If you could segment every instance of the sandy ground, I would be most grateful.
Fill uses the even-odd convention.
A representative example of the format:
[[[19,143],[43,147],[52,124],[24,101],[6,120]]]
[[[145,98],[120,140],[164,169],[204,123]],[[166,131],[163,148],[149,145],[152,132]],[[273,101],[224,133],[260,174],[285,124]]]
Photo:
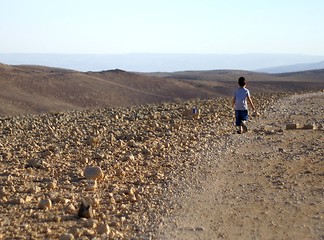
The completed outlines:
[[[323,134],[324,92],[295,95],[281,100],[266,113],[253,122],[249,121],[249,131],[243,135],[235,134],[229,135],[222,139],[215,139],[209,150],[200,155],[204,160],[198,171],[188,175],[188,179],[192,179],[197,183],[172,198],[177,204],[169,219],[160,226],[159,239],[278,239],[324,239],[324,224],[323,215],[324,211],[323,190],[324,163],[323,152]],[[286,130],[286,125],[290,123],[297,123],[302,127],[308,124],[321,129],[302,129]]]

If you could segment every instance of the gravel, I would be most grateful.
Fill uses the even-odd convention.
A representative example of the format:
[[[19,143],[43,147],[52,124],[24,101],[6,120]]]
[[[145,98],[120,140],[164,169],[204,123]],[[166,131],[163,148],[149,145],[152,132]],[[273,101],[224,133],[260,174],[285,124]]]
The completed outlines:
[[[230,98],[216,98],[205,100],[197,99],[185,102],[145,105],[127,108],[113,108],[8,117],[0,117],[0,219],[0,238],[9,239],[93,239],[154,239],[161,236],[160,229],[169,221],[180,198],[184,197],[189,189],[201,189],[201,179],[208,178],[208,167],[215,164],[212,160],[233,152],[232,146],[240,141],[234,133],[234,115],[230,105]],[[261,115],[276,111],[270,106],[288,94],[257,95],[254,100]],[[186,111],[198,106],[201,116],[192,118]],[[91,213],[79,216],[81,204],[86,208],[91,205]],[[207,232],[203,226],[195,226],[195,232]],[[268,134],[264,127],[262,136]],[[304,114],[296,109],[296,114]],[[258,120],[251,118],[251,123]],[[296,120],[292,115],[290,121]],[[313,122],[318,125],[323,123]]]

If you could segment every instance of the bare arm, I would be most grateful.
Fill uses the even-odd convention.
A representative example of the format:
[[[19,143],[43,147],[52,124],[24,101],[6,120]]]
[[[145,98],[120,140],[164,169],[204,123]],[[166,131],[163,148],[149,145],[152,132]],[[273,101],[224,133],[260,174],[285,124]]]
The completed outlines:
[[[247,97],[250,104],[254,112],[255,110],[256,112],[256,109],[250,96]]]
[[[232,99],[232,105],[234,109],[235,106],[235,95]]]

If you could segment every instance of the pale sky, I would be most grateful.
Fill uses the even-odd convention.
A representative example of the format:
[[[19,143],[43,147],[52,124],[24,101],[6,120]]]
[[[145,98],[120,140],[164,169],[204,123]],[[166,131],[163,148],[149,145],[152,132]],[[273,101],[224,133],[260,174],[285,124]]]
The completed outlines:
[[[222,54],[262,53],[274,53],[320,55],[324,55],[324,0],[0,0],[0,53],[51,53],[86,54],[163,53],[199,53]]]

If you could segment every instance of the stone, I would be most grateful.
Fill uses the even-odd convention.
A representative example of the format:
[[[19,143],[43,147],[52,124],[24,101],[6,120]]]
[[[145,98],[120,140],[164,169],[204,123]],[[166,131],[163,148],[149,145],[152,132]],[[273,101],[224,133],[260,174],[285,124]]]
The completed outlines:
[[[52,181],[47,184],[47,189],[51,190],[56,188],[57,186],[57,181],[55,180]]]
[[[41,158],[45,158],[52,155],[52,152],[48,149],[44,149],[40,154]]]
[[[200,226],[199,226],[195,228],[194,231],[204,231],[204,227]]]
[[[255,111],[250,115],[253,117],[259,117],[260,115],[260,113],[256,111]]]
[[[32,201],[33,200],[33,196],[26,196],[25,198],[25,202],[28,203]]]
[[[99,180],[103,178],[104,176],[103,172],[101,168],[97,166],[87,166],[84,171],[84,177],[89,180]]]
[[[94,230],[89,229],[85,229],[83,233],[83,235],[89,237],[90,239],[94,239],[93,238],[95,235],[96,234]]]
[[[25,203],[25,200],[22,198],[17,198],[13,199],[9,202],[10,204],[19,205]]]
[[[119,168],[115,170],[116,176],[120,176],[119,177],[127,175],[126,174],[126,172],[122,169]]]
[[[39,201],[38,206],[40,209],[47,210],[52,208],[52,201],[49,199],[43,199]]]
[[[88,158],[82,158],[81,157],[80,162],[84,164],[88,164],[89,160]]]
[[[98,221],[93,219],[88,219],[90,220],[85,221],[84,226],[85,227],[89,229],[95,229],[97,227],[98,223]]]
[[[99,138],[97,137],[87,136],[85,139],[85,141],[87,145],[96,146],[99,142]]]
[[[27,191],[29,193],[35,194],[40,192],[41,190],[42,189],[38,186],[32,186],[34,187],[30,187]]]
[[[100,161],[104,159],[104,154],[97,152],[96,151],[93,155],[93,157],[95,160],[99,160]]]
[[[8,192],[5,187],[1,187],[0,192],[0,197],[8,196]]]
[[[52,152],[58,151],[57,150],[56,146],[52,145],[51,145],[47,148]]]
[[[79,208],[78,213],[78,217],[83,218],[92,218],[93,216],[93,210],[91,205],[84,201],[82,201]]]
[[[201,110],[195,107],[192,107],[194,108],[184,110],[182,114],[183,117],[188,118],[195,119],[199,119],[201,114]]]
[[[131,188],[127,190],[127,194],[132,195],[134,195],[136,191],[134,187],[131,187]]]
[[[75,206],[71,203],[69,204],[65,207],[65,212],[69,214],[73,214],[74,213],[75,215],[76,210]]]
[[[108,137],[109,141],[111,144],[115,142],[116,140],[115,136],[113,135],[115,134],[110,133]]]
[[[294,123],[288,123],[290,124],[286,124],[286,130],[295,130],[299,128],[300,128],[300,124]]]
[[[130,147],[135,148],[137,145],[135,141],[136,140],[130,140],[127,145]]]
[[[97,228],[97,233],[100,235],[105,234],[109,235],[111,230],[110,229],[109,225],[107,224],[100,224]]]
[[[42,166],[42,161],[41,159],[37,159],[34,158],[27,160],[27,164],[26,167],[37,168],[41,168]]]
[[[72,227],[69,231],[72,235],[73,234],[74,237],[78,239],[82,236],[83,232],[84,231],[80,228],[76,227]]]
[[[303,125],[302,129],[309,130],[316,130],[317,128],[316,124],[312,123],[311,124],[307,124]]]
[[[93,191],[97,189],[98,185],[97,186],[97,181],[95,180],[89,180],[89,181],[85,189],[87,191]]]
[[[134,161],[135,159],[134,155],[133,154],[129,154],[125,156],[124,156],[122,160],[123,161]]]
[[[7,151],[8,152],[2,152],[0,155],[1,156],[6,160],[10,159],[12,156],[11,152]]]
[[[59,240],[74,240],[75,238],[73,237],[75,236],[70,233],[63,233],[65,234],[60,235]]]

